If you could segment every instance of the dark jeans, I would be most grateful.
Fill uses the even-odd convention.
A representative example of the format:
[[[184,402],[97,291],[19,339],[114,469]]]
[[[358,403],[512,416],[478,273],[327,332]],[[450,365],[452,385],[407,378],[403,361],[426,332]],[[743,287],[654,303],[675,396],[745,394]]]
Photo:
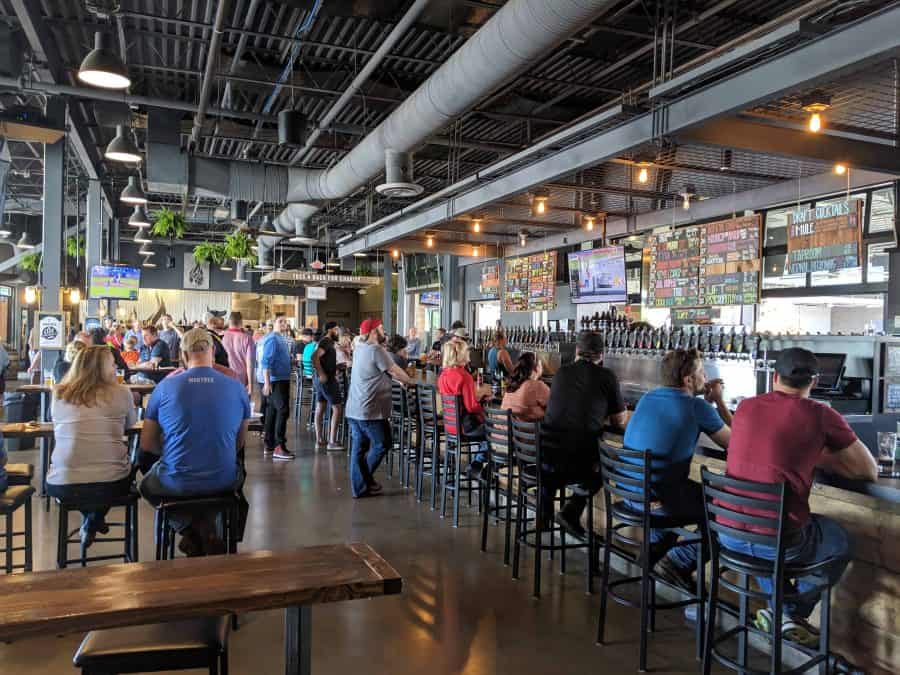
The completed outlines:
[[[348,418],[352,442],[351,449],[350,472],[351,491],[354,498],[364,495],[375,481],[374,475],[392,441],[390,424],[388,420],[361,420]]]
[[[81,502],[99,506],[126,495],[130,492],[134,477],[129,476],[118,481],[91,483],[57,485],[48,483],[47,492],[49,496],[67,501]],[[105,517],[109,511],[109,507],[88,511],[81,511],[83,518],[82,526],[95,533],[105,524]]]
[[[595,459],[586,453],[579,453],[570,457],[564,462],[544,466],[542,474],[542,496],[546,511],[544,517],[549,516],[549,509],[556,491],[567,486],[573,486],[573,494],[566,500],[565,509],[572,519],[579,519],[588,502],[588,498],[596,494],[602,487],[602,476],[600,470],[599,459]]]
[[[265,440],[265,448],[272,449],[278,446],[286,447],[286,435],[287,425],[290,409],[290,380],[279,380],[271,383],[271,394],[265,398],[264,418]]]
[[[852,552],[852,546],[849,534],[841,525],[826,516],[812,514],[809,523],[800,531],[798,543],[786,549],[785,563],[802,564],[813,564],[832,558],[833,562],[825,567],[820,573],[803,577],[797,577],[795,585],[789,582],[787,591],[803,593],[823,584],[834,585],[839,581],[849,563]],[[720,534],[720,541],[723,546],[737,552],[773,561],[775,552],[773,547],[755,544]],[[795,619],[806,619],[811,615],[819,599],[814,593],[811,597],[802,597],[796,600],[788,601],[783,604],[783,613]],[[757,576],[756,581],[762,591],[771,595],[773,591],[773,583],[771,578]]]

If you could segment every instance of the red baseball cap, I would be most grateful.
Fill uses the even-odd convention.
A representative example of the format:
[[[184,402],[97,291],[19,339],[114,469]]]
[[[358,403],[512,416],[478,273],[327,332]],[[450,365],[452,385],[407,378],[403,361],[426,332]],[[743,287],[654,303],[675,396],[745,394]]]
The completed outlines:
[[[360,335],[366,336],[372,331],[383,325],[382,322],[379,318],[371,318],[363,321],[360,327]]]

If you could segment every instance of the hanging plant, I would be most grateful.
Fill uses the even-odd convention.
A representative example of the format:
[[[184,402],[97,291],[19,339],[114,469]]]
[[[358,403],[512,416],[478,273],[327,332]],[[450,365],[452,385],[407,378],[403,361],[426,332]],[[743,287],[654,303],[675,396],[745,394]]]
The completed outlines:
[[[250,264],[255,264],[256,256],[251,248],[252,242],[251,238],[244,232],[239,230],[225,236],[225,253],[226,257],[238,261],[244,261]]]
[[[76,259],[85,255],[86,249],[86,244],[84,238],[80,237],[68,237],[66,241],[66,248],[68,257]]]
[[[179,240],[183,238],[186,230],[186,222],[181,214],[166,208],[162,208],[156,215],[156,219],[152,226],[150,231],[153,236],[161,238],[175,239]]]
[[[34,253],[29,253],[23,256],[20,262],[20,266],[23,270],[34,273],[37,273],[40,269],[42,262],[42,254],[38,252],[32,252]]]
[[[220,266],[227,260],[226,247],[225,243],[216,243],[204,242],[195,246],[193,250],[193,257],[196,263],[201,265],[207,263],[211,263]]]

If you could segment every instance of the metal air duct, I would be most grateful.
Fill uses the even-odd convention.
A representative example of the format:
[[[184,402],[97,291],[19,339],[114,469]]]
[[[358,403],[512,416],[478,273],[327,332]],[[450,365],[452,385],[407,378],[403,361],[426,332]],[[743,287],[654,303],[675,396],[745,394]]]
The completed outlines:
[[[392,150],[385,150],[385,183],[376,186],[376,191],[383,196],[394,198],[412,198],[421,194],[425,190],[422,186],[414,182],[413,175],[413,158],[411,153],[399,152]]]

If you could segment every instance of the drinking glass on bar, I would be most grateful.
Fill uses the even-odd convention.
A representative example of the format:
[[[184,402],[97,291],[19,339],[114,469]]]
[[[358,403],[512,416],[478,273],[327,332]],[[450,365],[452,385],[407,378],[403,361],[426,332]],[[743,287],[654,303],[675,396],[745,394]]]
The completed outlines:
[[[898,434],[894,432],[877,432],[878,454],[878,463],[879,473],[883,475],[892,475],[894,470],[895,456]]]
[[[125,371],[121,369],[117,369],[116,371],[117,381],[120,385],[125,383]]]

